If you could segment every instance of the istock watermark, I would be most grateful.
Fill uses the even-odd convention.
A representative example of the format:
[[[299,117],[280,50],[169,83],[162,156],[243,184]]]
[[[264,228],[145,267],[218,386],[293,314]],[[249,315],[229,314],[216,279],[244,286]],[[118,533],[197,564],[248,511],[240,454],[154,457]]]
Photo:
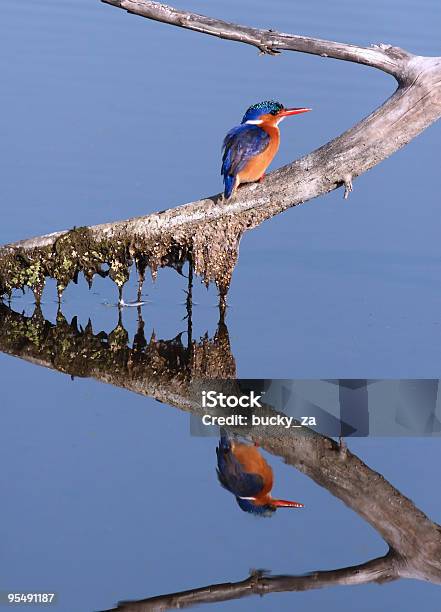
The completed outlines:
[[[441,436],[441,388],[439,379],[406,379],[384,380],[350,379],[311,380],[293,379],[243,379],[211,380],[195,382],[194,398],[206,414],[191,417],[191,435],[218,435],[218,427],[229,426],[243,428],[244,433],[250,433],[256,426],[294,428],[308,428],[330,437],[403,436]]]
[[[249,416],[238,414],[227,416],[216,416],[207,414],[202,417],[202,424],[208,426],[245,426],[250,425],[256,427],[260,426],[269,427],[282,427],[286,429],[292,428],[313,427],[318,426],[315,417],[302,417],[300,421],[292,417],[281,415],[261,416],[253,414]]]
[[[266,391],[257,392],[253,389],[241,394],[241,386],[236,386],[236,393],[205,389],[201,391],[201,407],[208,412],[202,416],[202,424],[207,427],[219,426],[218,427],[228,426],[244,428],[261,427],[282,427],[286,429],[292,428],[317,427],[317,419],[313,416],[301,415],[297,418],[281,414],[268,414],[268,407],[264,403],[263,398]]]
[[[244,408],[261,408],[262,406],[260,402],[262,395],[258,395],[253,391],[248,395],[243,395],[239,396],[233,395],[228,395],[224,393],[215,391],[214,390],[208,391],[203,390],[201,395],[202,407],[205,408],[214,408],[218,406],[222,408],[235,408],[239,407]]]

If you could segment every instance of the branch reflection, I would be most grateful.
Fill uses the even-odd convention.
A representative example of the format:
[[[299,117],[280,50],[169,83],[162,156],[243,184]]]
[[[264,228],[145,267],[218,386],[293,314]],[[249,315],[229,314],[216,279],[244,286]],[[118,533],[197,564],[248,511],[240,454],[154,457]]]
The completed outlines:
[[[386,556],[355,566],[303,576],[269,576],[261,572],[255,572],[245,580],[235,583],[223,583],[120,605],[115,609],[129,611],[160,610],[228,600],[255,594],[312,589],[333,585],[352,585],[406,578],[413,578],[441,584],[441,527],[435,523],[379,474],[368,467],[344,445],[310,430],[302,431],[275,426],[271,427],[255,426],[250,432],[251,441],[302,472],[343,502],[373,527],[390,547]],[[30,318],[0,304],[0,350],[39,365],[57,370],[73,376],[89,377],[151,397],[199,416],[204,412],[196,398],[201,395],[196,381],[210,379],[226,379],[234,386],[236,367],[226,326],[221,319],[212,338],[206,336],[197,341],[188,336],[185,344],[182,333],[170,340],[146,339],[142,317],[138,320],[138,327],[132,346],[121,320],[111,333],[94,333],[90,323],[82,330],[75,318],[69,323],[60,311],[54,324],[45,319],[38,307]],[[264,404],[255,413],[262,416],[278,414],[272,407]],[[241,436],[240,427],[226,427],[227,436]],[[228,489],[237,495],[232,485]]]

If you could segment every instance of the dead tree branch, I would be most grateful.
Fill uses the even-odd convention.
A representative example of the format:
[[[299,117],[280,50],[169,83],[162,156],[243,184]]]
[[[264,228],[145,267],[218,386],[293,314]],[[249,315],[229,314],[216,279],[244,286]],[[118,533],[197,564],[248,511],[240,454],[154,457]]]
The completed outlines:
[[[143,600],[122,602],[112,611],[119,612],[158,612],[171,609],[181,609],[204,603],[208,604],[237,599],[253,595],[261,596],[277,592],[298,592],[322,588],[348,585],[352,586],[361,584],[389,582],[400,577],[396,568],[396,555],[390,551],[387,555],[359,565],[328,571],[320,571],[301,576],[277,575],[272,576],[260,571],[255,571],[246,579],[238,582],[207,585],[200,588],[148,598]]]
[[[225,39],[244,43],[255,47],[265,54],[277,54],[284,50],[295,51],[359,63],[377,68],[396,76],[402,71],[402,60],[408,58],[409,54],[401,49],[391,47],[387,45],[374,45],[370,47],[365,47],[267,30],[259,29],[232,23],[172,7],[165,4],[147,0],[101,0],[103,2],[125,10],[130,13],[148,18],[157,21]]]
[[[63,232],[58,232],[8,245],[0,249],[0,295],[9,295],[14,288],[32,287],[38,302],[47,276],[56,278],[60,295],[68,283],[76,280],[81,271],[91,283],[95,274],[109,275],[121,290],[128,277],[130,266],[134,261],[142,277],[148,266],[155,277],[159,267],[170,266],[180,270],[190,256],[196,273],[207,283],[215,282],[222,295],[226,295],[238,254],[240,240],[244,232],[289,208],[343,186],[348,196],[354,179],[385,159],[410,141],[441,116],[441,57],[421,57],[387,45],[363,47],[241,26],[169,7],[163,4],[144,0],[102,0],[107,3],[148,18],[212,35],[249,44],[269,53],[291,50],[360,63],[394,75],[399,87],[386,102],[367,117],[338,137],[302,158],[270,174],[264,184],[255,184],[241,188],[234,200],[225,204],[220,196],[216,195],[175,208],[142,217]],[[110,271],[103,271],[103,264],[108,264]]]
[[[74,376],[90,377],[158,400],[163,403],[195,415],[217,414],[215,409],[201,408],[201,391],[210,379],[210,389],[222,378],[234,388],[235,364],[231,351],[227,327],[221,323],[213,339],[204,338],[185,347],[180,337],[166,341],[153,338],[148,343],[143,336],[143,324],[139,327],[133,347],[128,346],[128,335],[121,322],[111,334],[94,334],[90,323],[84,330],[79,329],[75,319],[70,325],[60,313],[55,325],[44,319],[38,307],[32,317],[27,317],[0,305],[0,350],[39,365]],[[258,589],[278,590],[283,582],[284,589],[317,588],[331,582],[335,584],[354,584],[362,582],[398,578],[415,578],[441,584],[441,528],[379,474],[370,468],[348,449],[342,454],[336,441],[307,429],[286,429],[282,426],[253,426],[248,435],[265,450],[280,457],[323,487],[353,510],[374,528],[390,547],[392,555],[385,557],[387,564],[376,559],[363,566],[363,572],[353,568],[318,574],[304,582],[301,577],[290,577],[281,582],[281,577],[265,578]],[[254,413],[259,417],[278,414],[271,406],[264,405]],[[244,434],[240,427],[228,427],[233,433]]]

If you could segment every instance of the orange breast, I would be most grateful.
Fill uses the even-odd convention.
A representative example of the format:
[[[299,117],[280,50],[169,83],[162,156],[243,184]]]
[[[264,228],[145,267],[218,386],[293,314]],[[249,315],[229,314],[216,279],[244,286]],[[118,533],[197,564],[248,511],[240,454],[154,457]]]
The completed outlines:
[[[244,469],[248,473],[258,474],[262,477],[264,484],[262,491],[259,495],[265,495],[271,491],[273,484],[273,471],[259,451],[257,447],[241,443],[235,442],[233,444],[233,453]]]
[[[241,171],[238,176],[240,183],[255,182],[261,178],[272,161],[279,147],[280,141],[280,134],[279,129],[275,126],[263,124],[259,126],[268,133],[270,137],[270,141],[267,147],[263,152],[251,159]]]

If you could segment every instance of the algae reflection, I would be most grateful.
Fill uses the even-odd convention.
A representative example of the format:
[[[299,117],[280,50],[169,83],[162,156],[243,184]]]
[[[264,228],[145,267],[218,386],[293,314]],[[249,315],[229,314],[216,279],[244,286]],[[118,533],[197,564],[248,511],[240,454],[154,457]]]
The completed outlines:
[[[257,570],[244,580],[237,582],[223,582],[119,605],[116,610],[135,611],[179,608],[283,591],[300,591],[339,585],[352,585],[410,578],[441,584],[441,528],[379,474],[368,467],[343,444],[311,430],[286,429],[276,426],[269,428],[256,426],[246,436],[264,450],[283,459],[289,465],[302,472],[349,507],[374,528],[389,547],[387,555],[353,566],[318,572],[305,576],[288,575],[272,576]],[[169,405],[199,416],[202,408],[195,398],[195,380],[228,379],[233,387],[236,369],[226,326],[221,320],[214,335],[194,341],[188,333],[184,343],[182,333],[170,340],[145,339],[143,318],[138,319],[138,329],[131,347],[128,342],[128,335],[120,319],[115,329],[109,334],[102,332],[94,334],[90,323],[83,329],[79,327],[76,318],[69,323],[59,311],[55,324],[45,320],[39,307],[30,318],[0,304],[0,350],[38,365],[58,370],[72,376],[86,376],[155,398]],[[243,432],[235,426],[226,428],[230,436],[242,436]],[[278,414],[271,406],[261,405],[260,414]],[[127,592],[120,595],[127,599]]]
[[[173,405],[172,398],[182,397],[184,408],[187,403],[185,399],[194,378],[234,379],[236,375],[236,365],[231,350],[227,327],[221,319],[212,338],[207,334],[198,341],[193,340],[191,334],[191,316],[188,321],[188,330],[171,339],[161,340],[152,335],[148,341],[145,335],[145,325],[139,309],[137,327],[132,346],[129,345],[129,335],[123,324],[120,311],[118,323],[111,333],[100,332],[94,333],[90,319],[85,328],[79,326],[76,316],[69,323],[60,310],[54,323],[46,320],[39,306],[36,306],[32,316],[25,316],[0,303],[0,351],[76,377],[88,377],[142,394],[152,396],[159,400]]]

